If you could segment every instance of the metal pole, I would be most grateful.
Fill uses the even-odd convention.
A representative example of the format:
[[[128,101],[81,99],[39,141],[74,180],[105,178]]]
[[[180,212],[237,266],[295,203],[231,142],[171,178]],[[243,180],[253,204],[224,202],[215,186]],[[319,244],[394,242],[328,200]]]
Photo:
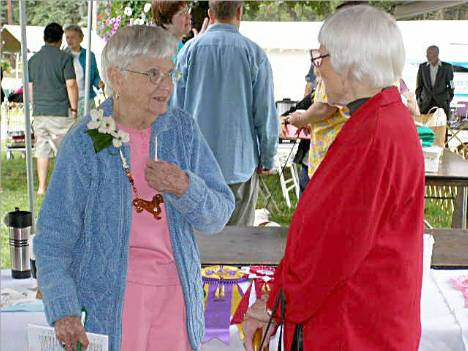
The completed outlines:
[[[32,149],[31,131],[30,108],[29,76],[27,60],[27,48],[26,27],[27,23],[26,6],[25,0],[20,0],[19,4],[20,6],[21,45],[23,72],[23,99],[25,123],[26,151],[27,180],[29,204],[29,208],[33,218],[32,233],[35,233],[35,228],[34,213],[35,202],[33,178]]]
[[[15,78],[18,79],[19,79],[19,62],[21,57],[19,53],[16,53],[15,68]]]
[[[461,189],[462,195],[461,193],[462,199],[462,203],[461,216],[462,214],[461,223],[461,228],[463,229],[467,229],[467,214],[468,206],[467,201],[468,203],[468,197],[467,190],[468,190],[466,186],[462,186]]]
[[[89,114],[89,95],[91,87],[90,86],[90,77],[91,55],[91,41],[93,17],[93,0],[88,0],[88,21],[87,36],[88,34],[86,57],[85,83],[84,111],[84,115]]]

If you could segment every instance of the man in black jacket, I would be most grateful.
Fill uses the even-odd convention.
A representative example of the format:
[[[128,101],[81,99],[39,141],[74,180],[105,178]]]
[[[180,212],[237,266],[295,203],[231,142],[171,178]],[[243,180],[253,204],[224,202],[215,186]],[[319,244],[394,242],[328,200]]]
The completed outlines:
[[[427,62],[420,64],[417,77],[416,97],[421,113],[427,113],[430,108],[436,106],[444,109],[448,119],[450,115],[450,103],[454,95],[453,68],[451,64],[439,60],[439,48],[436,46],[430,46],[427,50]]]

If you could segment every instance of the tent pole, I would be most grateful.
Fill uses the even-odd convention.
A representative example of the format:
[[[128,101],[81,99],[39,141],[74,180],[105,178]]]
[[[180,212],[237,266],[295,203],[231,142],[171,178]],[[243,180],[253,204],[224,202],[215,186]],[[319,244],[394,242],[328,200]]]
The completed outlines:
[[[15,68],[15,78],[18,79],[19,79],[19,62],[21,57],[19,53],[16,53]]]
[[[85,85],[84,108],[84,115],[89,115],[89,95],[91,87],[90,86],[90,82],[91,48],[91,43],[93,11],[93,0],[88,0],[88,11],[87,36],[88,34],[87,41],[86,61],[85,80]]]
[[[30,111],[30,101],[29,80],[29,76],[27,60],[27,43],[26,28],[27,24],[26,5],[25,0],[20,0],[19,4],[20,8],[21,43],[21,54],[23,70],[23,99],[25,123],[26,154],[27,176],[28,197],[29,201],[29,208],[33,218],[32,229],[32,233],[35,233],[35,223],[34,216],[35,198],[34,194],[32,152],[31,126]]]

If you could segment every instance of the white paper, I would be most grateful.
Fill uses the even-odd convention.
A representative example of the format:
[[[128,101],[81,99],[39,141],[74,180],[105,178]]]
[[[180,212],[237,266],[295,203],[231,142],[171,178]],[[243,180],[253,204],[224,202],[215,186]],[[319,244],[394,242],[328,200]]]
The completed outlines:
[[[64,350],[60,343],[56,338],[54,328],[51,327],[28,324],[28,351],[62,351]],[[99,334],[86,333],[90,343],[86,351],[108,351],[108,336]]]

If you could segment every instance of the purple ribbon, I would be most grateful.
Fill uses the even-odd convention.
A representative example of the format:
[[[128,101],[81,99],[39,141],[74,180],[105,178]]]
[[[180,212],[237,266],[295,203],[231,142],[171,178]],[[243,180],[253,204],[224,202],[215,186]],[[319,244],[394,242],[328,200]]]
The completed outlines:
[[[224,284],[224,297],[216,299],[215,296],[215,292],[219,285],[216,283],[209,283],[209,286],[207,302],[205,310],[205,334],[202,341],[204,343],[216,338],[218,339],[227,345],[229,345],[229,338],[230,318],[232,298],[232,294],[233,284]]]

